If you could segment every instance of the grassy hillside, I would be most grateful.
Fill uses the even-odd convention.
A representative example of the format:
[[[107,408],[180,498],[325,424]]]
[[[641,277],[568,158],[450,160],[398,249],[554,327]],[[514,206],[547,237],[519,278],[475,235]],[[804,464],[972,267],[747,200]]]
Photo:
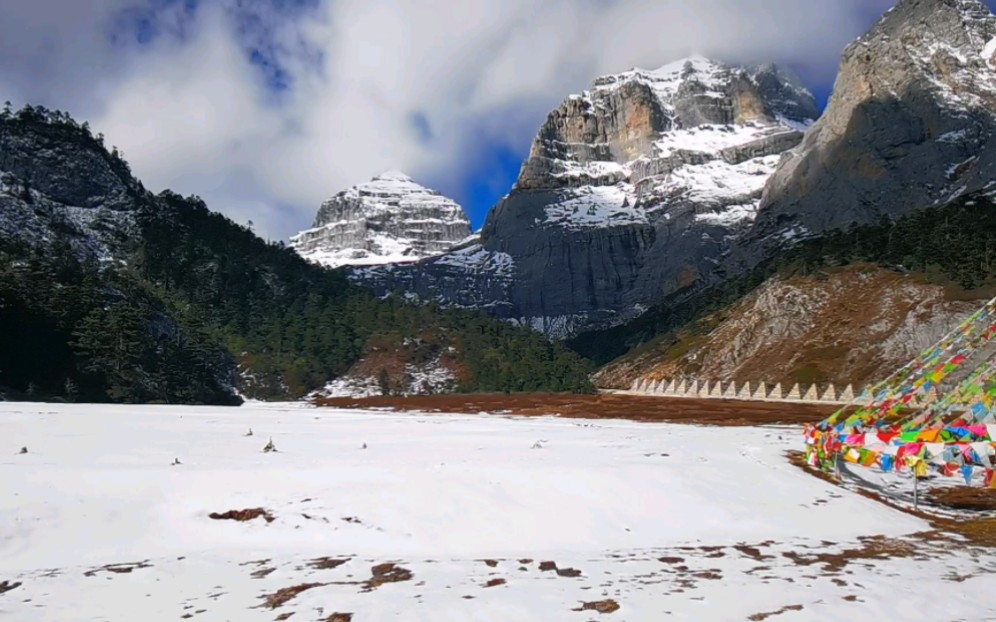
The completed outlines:
[[[996,210],[991,197],[967,197],[944,207],[920,211],[893,222],[888,221],[832,232],[825,236],[803,242],[747,273],[717,286],[704,289],[691,286],[670,296],[635,321],[623,326],[581,335],[569,342],[571,348],[601,366],[632,351],[636,356],[649,350],[672,347],[675,359],[695,348],[695,338],[703,339],[736,304],[772,278],[810,277],[823,278],[828,270],[861,264],[877,266],[898,274],[911,274],[922,283],[940,285],[964,292],[972,299],[983,297],[996,282]],[[841,303],[862,304],[861,296],[842,295]]]

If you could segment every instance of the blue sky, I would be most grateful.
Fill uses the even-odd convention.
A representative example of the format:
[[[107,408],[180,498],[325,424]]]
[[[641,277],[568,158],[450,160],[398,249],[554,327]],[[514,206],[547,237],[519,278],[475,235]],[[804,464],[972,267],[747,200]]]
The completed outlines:
[[[263,236],[279,240],[309,225],[322,199],[387,169],[400,169],[464,204],[477,228],[496,201],[512,187],[535,132],[550,111],[567,95],[585,88],[594,77],[638,66],[651,68],[696,52],[734,63],[776,62],[793,68],[822,103],[829,94],[842,47],[869,28],[891,4],[891,0],[547,0],[116,0],[5,0],[0,30],[0,100],[37,103],[74,113],[119,146],[148,187],[202,195],[210,206],[241,222],[252,220]]]

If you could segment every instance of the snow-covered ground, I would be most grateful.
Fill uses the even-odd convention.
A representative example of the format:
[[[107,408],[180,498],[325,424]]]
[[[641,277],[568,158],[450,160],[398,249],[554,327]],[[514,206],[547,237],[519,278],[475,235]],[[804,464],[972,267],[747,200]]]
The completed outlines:
[[[0,404],[0,621],[271,620],[349,620],[425,620],[743,620],[766,613],[776,620],[866,619],[996,619],[996,560],[990,552],[948,544],[938,549],[908,535],[929,528],[924,522],[812,477],[787,463],[784,452],[801,444],[795,428],[714,428],[625,422],[464,416],[403,415],[255,404],[235,409],[202,407]],[[862,547],[859,538],[882,535],[923,549],[928,558],[854,559],[840,567],[812,561],[812,555]],[[273,522],[212,520],[210,513],[261,507],[271,512]],[[314,583],[273,610],[264,606],[264,596]],[[620,605],[614,614],[572,610],[608,598]],[[371,582],[374,566],[387,563],[380,576],[399,582]],[[557,570],[540,570],[540,562],[556,562]],[[271,437],[278,452],[261,452]]]

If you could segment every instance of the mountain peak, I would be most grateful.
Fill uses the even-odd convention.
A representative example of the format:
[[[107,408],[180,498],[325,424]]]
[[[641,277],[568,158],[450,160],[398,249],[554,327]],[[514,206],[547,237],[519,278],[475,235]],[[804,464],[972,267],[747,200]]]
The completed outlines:
[[[950,9],[956,10],[970,17],[984,17],[992,13],[982,0],[899,0],[893,10],[892,10],[885,15],[895,12],[905,12],[925,9],[931,11]]]
[[[708,72],[717,69],[725,69],[729,67],[724,63],[704,56],[700,54],[693,54],[691,55],[665,64],[652,71],[652,73],[659,74],[681,74],[685,75],[698,72]]]
[[[869,32],[847,47],[842,57],[839,74],[825,113],[767,184],[756,233],[777,241],[787,226],[798,226],[813,234],[887,216],[891,218],[915,209],[948,204],[956,198],[989,188],[996,170],[996,153],[988,147],[996,125],[996,16],[979,0],[901,0]]]
[[[402,171],[395,169],[389,169],[372,178],[371,181],[390,181],[413,182],[413,179]]]
[[[420,185],[399,170],[388,170],[363,183],[340,192],[324,203],[319,210],[312,229],[304,231],[291,238],[291,246],[310,261],[331,267],[411,262],[443,252],[465,239],[470,233],[469,221],[460,205],[436,191]]]
[[[959,45],[970,42],[952,35],[959,31],[973,30],[993,19],[993,15],[989,8],[980,0],[899,0],[868,33],[857,40],[860,45],[880,38],[901,36],[903,32],[914,30],[924,33],[934,33],[950,44]],[[917,37],[908,37],[911,41],[924,39]]]

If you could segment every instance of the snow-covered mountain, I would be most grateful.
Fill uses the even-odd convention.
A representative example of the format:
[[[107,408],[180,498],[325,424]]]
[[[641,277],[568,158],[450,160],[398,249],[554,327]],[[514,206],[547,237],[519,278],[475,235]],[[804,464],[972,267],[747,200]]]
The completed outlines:
[[[353,277],[384,292],[403,290],[450,305],[490,309],[495,315],[531,325],[553,336],[564,337],[588,328],[618,324],[639,315],[649,305],[719,264],[731,241],[753,222],[765,183],[776,168],[782,153],[798,144],[819,113],[812,96],[793,75],[773,65],[738,67],[694,56],[653,70],[637,69],[596,79],[589,90],[570,96],[550,114],[539,132],[514,188],[491,213],[478,242],[413,266],[392,266],[354,270]]]
[[[826,111],[800,147],[782,163],[766,188],[762,210],[751,238],[779,239],[790,229],[811,234],[886,217],[893,218],[916,209],[947,204],[961,196],[996,191],[996,149],[992,149],[996,126],[996,17],[980,0],[901,0],[869,32],[847,47],[843,55],[836,85]]]
[[[961,197],[996,193],[996,22],[990,10],[980,0],[899,0],[895,7],[845,51],[832,98],[822,117],[810,94],[791,73],[774,66],[737,67],[695,56],[652,70],[637,69],[596,79],[588,90],[568,97],[543,123],[513,190],[492,211],[476,244],[416,265],[357,270],[352,275],[383,293],[402,290],[445,304],[486,309],[498,317],[531,325],[557,338],[628,322],[676,291],[688,295],[742,273],[805,237],[951,203]]]
[[[333,268],[348,265],[369,265],[411,262],[445,252],[471,235],[470,224],[461,206],[437,192],[420,185],[403,173],[389,170],[367,182],[340,192],[324,203],[319,210],[312,228],[291,237],[291,246],[307,260]]]

